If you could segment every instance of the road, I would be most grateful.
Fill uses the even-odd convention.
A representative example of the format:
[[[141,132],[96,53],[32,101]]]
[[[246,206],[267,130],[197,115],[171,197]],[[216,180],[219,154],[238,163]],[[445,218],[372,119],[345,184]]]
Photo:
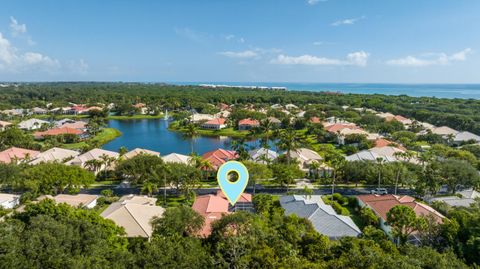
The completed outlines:
[[[124,195],[133,194],[140,194],[140,188],[136,187],[124,188],[99,187],[97,188],[83,189],[80,193],[99,195],[103,189],[112,189],[116,195],[120,196]],[[287,189],[283,188],[262,187],[256,189],[256,193],[265,193],[277,195],[284,195],[288,192],[299,192],[303,191],[303,188],[291,188]],[[357,188],[335,187],[335,192],[344,195],[354,195],[369,194],[371,190],[376,188],[365,188],[361,187]],[[199,195],[208,194],[212,194],[217,192],[218,188],[203,188],[193,190]],[[318,195],[324,195],[331,194],[331,189],[328,185],[319,189],[313,189],[313,194]],[[415,191],[408,189],[399,189],[397,190],[397,194],[402,195],[408,195],[415,196]],[[250,187],[244,191],[251,194],[254,190]],[[394,188],[387,188],[388,193],[394,193]],[[167,189],[167,193],[170,194],[176,191],[172,189]],[[164,189],[159,189],[158,194],[162,194]]]

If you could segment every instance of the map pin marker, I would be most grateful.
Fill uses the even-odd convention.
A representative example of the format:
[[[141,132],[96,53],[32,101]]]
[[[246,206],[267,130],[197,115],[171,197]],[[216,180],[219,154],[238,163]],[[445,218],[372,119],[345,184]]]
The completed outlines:
[[[248,169],[241,163],[237,161],[228,161],[221,166],[218,170],[217,175],[217,180],[220,187],[222,191],[227,198],[233,207],[241,195],[244,191],[248,183],[249,176]],[[237,180],[232,182],[229,177],[229,175],[232,171],[238,175]]]

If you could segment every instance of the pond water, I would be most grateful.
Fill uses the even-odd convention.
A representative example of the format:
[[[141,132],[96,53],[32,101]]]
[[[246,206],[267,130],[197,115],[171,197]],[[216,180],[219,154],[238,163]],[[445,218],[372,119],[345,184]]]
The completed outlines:
[[[124,146],[129,150],[136,148],[142,148],[157,151],[164,155],[174,152],[187,155],[190,154],[191,149],[190,138],[186,138],[180,133],[168,130],[169,121],[162,119],[143,119],[139,120],[109,120],[108,126],[117,129],[122,132],[121,136],[103,146],[106,150],[118,151],[120,147]],[[231,149],[231,139],[227,137],[213,137],[201,136],[194,139],[194,151],[200,154],[220,148]],[[247,143],[250,147],[259,146],[259,143],[255,141],[250,141]]]

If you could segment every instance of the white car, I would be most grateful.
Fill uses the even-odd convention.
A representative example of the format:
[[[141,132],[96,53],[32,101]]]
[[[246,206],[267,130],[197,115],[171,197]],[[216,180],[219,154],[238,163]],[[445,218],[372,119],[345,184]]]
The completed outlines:
[[[384,195],[388,194],[388,192],[386,188],[377,188],[373,190],[371,190],[371,194]]]

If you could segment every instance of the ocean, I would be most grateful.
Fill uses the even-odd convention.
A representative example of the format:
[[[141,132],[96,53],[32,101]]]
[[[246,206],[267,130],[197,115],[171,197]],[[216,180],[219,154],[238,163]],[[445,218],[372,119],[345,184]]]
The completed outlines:
[[[419,97],[455,98],[470,99],[480,99],[480,84],[397,84],[369,83],[302,83],[246,82],[175,82],[176,85],[190,85],[209,84],[218,85],[241,86],[281,87],[285,87],[290,91],[312,91],[319,92],[323,91],[347,93],[366,94],[404,95]]]

